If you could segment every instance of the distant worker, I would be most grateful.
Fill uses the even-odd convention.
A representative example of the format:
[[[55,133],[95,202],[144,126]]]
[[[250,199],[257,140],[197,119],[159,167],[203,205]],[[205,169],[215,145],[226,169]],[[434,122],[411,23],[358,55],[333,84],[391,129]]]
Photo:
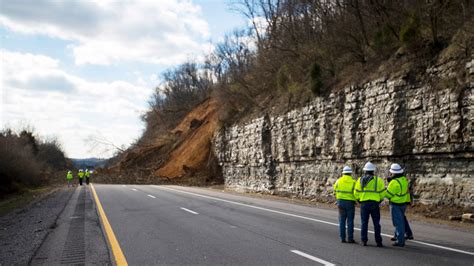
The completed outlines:
[[[390,170],[391,175],[389,178],[389,183],[385,195],[390,201],[390,209],[392,220],[392,222],[395,227],[395,242],[391,245],[395,246],[402,247],[405,245],[405,238],[406,228],[405,224],[409,228],[408,222],[406,219],[405,214],[407,203],[410,203],[409,184],[407,179],[404,175],[404,171],[399,164],[395,163],[391,165]],[[412,236],[411,228],[409,234]]]
[[[378,247],[383,247],[381,234],[380,217],[380,203],[384,198],[384,194],[385,188],[383,179],[374,175],[376,169],[375,165],[370,162],[367,162],[364,167],[364,175],[358,179],[355,186],[354,195],[361,205],[360,211],[361,221],[361,240],[364,246],[367,246],[368,236],[368,228],[369,216],[371,217],[374,225],[375,240]]]
[[[68,187],[73,186],[73,175],[71,171],[69,170],[68,170],[66,178],[67,178]]]
[[[82,169],[80,169],[78,173],[79,181],[80,186],[82,186],[84,175],[84,173]]]
[[[89,180],[90,182],[89,178],[90,180],[90,172],[87,168],[85,172],[86,184],[89,185]]]
[[[354,228],[355,202],[356,200],[354,194],[355,180],[351,177],[352,169],[348,166],[344,166],[342,173],[343,174],[335,183],[333,187],[334,192],[337,200],[337,204],[339,212],[339,235],[342,243],[346,243],[346,220],[347,222],[347,229],[348,243],[356,243],[353,236]]]

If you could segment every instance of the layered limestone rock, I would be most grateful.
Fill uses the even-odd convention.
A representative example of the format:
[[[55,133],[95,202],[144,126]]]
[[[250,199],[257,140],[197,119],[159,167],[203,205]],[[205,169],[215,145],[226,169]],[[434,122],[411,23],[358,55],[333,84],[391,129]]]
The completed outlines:
[[[470,60],[462,71],[467,71],[460,85],[455,63],[450,62],[430,67],[419,81],[409,75],[374,80],[361,86],[352,86],[323,98],[317,98],[304,107],[279,116],[263,116],[246,124],[224,128],[214,137],[214,149],[222,168],[226,186],[238,190],[284,194],[307,198],[332,200],[332,184],[339,177],[344,165],[351,165],[359,176],[363,165],[369,160],[377,165],[377,176],[386,177],[391,163],[396,161],[404,167],[409,178],[414,181],[413,193],[418,201],[429,204],[443,204],[470,208],[474,208],[474,81],[474,60]]]

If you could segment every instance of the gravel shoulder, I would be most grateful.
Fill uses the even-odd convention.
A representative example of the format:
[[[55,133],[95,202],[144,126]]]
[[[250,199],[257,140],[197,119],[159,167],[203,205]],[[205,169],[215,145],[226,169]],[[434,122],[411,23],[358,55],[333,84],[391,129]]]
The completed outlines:
[[[94,203],[89,188],[85,186],[78,186],[69,188],[65,186],[54,188],[26,206],[0,217],[0,265],[25,265],[29,264],[40,265],[79,264],[90,264],[111,265],[109,253]]]
[[[73,189],[62,188],[58,188],[18,210],[9,212],[9,213],[0,217],[0,265],[27,264],[46,237],[56,226],[56,221],[59,215],[63,210],[73,193]]]

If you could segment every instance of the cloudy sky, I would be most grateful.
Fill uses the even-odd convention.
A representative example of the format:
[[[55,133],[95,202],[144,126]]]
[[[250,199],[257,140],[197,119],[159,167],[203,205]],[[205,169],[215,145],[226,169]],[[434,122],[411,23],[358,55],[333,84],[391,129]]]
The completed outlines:
[[[139,137],[144,127],[139,117],[147,110],[147,102],[154,88],[159,84],[162,71],[178,64],[189,58],[199,59],[227,32],[247,24],[243,18],[230,9],[228,1],[222,0],[194,1],[168,0],[153,1],[125,0],[0,0],[0,94],[1,102],[0,127],[19,129],[27,125],[32,127],[43,137],[57,137],[69,157],[74,158],[99,157],[110,157],[114,151],[94,146],[90,139],[109,141],[118,146],[128,145]]]

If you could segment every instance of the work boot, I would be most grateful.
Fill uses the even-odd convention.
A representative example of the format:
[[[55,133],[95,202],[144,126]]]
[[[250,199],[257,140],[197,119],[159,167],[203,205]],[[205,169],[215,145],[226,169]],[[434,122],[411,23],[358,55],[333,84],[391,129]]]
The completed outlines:
[[[367,241],[363,241],[363,246],[367,246]]]
[[[397,241],[397,237],[395,236],[394,236],[389,240],[393,241]]]
[[[405,236],[405,240],[413,240],[414,239],[413,235],[409,236]]]
[[[356,244],[358,243],[354,240],[349,240],[348,243],[355,244]]]
[[[377,247],[384,247],[382,243],[377,243]]]
[[[341,240],[341,243],[347,243],[346,240],[342,239],[344,240]]]

